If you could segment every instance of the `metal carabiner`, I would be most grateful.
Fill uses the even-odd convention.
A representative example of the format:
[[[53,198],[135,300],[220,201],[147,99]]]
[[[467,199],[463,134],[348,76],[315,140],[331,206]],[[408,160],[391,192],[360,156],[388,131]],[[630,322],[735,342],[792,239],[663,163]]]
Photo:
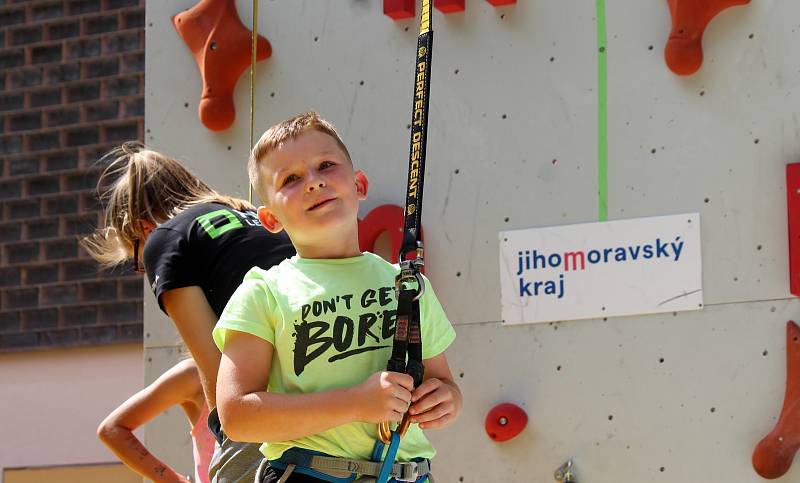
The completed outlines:
[[[378,424],[378,437],[380,441],[384,444],[390,444],[391,440],[391,433],[390,422],[385,421]]]
[[[396,294],[400,292],[402,285],[406,281],[414,280],[416,282],[418,290],[413,299],[413,301],[417,301],[421,298],[425,291],[425,284],[424,279],[420,271],[415,267],[413,268],[405,268],[401,269],[401,272],[396,279],[395,284]]]
[[[378,424],[378,436],[380,441],[385,444],[389,444],[391,441],[391,436],[392,432],[391,427],[391,422],[385,421]],[[397,427],[396,431],[401,438],[404,437],[411,424],[409,414],[405,413],[402,420]]]

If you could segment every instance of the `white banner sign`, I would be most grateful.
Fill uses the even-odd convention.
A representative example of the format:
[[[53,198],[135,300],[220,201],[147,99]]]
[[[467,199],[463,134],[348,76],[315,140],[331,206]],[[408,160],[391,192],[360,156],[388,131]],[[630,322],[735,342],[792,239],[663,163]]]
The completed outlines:
[[[503,324],[533,323],[702,309],[703,304],[699,213],[500,232],[500,263],[502,314]]]

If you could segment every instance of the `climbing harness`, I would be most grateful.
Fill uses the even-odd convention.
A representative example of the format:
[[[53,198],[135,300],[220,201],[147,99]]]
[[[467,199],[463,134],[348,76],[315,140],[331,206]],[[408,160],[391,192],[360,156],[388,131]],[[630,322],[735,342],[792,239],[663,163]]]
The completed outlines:
[[[380,443],[373,455],[374,461],[358,460],[328,456],[323,453],[299,448],[292,448],[288,450],[277,460],[263,461],[257,472],[255,482],[262,483],[268,466],[283,472],[279,483],[289,480],[291,474],[296,473],[309,476],[333,483],[374,483],[378,481],[429,483],[434,483],[430,471],[430,461],[426,459],[419,459],[413,461],[387,464],[379,462],[383,447]]]

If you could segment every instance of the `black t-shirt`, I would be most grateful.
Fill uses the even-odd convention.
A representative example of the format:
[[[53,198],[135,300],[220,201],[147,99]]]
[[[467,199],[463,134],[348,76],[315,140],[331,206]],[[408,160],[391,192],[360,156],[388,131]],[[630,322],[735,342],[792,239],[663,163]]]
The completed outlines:
[[[161,296],[164,292],[182,287],[195,286],[201,287],[210,305],[218,317],[248,270],[255,266],[267,269],[294,255],[295,251],[286,233],[272,234],[261,225],[256,213],[252,211],[242,212],[221,204],[205,203],[188,208],[156,228],[148,238],[144,248],[144,264],[151,287],[163,312]]]

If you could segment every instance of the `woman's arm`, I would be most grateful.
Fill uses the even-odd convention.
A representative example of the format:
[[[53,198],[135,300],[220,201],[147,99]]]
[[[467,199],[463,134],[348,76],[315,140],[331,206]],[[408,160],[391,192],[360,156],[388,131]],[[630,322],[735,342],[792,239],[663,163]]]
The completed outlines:
[[[234,440],[256,442],[285,441],[319,433],[333,427],[355,421],[361,421],[377,423],[383,421],[400,421],[410,402],[413,380],[409,375],[390,372],[375,373],[361,384],[354,387],[309,394],[279,394],[266,391],[274,348],[270,343],[256,336],[231,329],[226,337],[217,384],[218,407],[223,428],[228,436]]]
[[[189,481],[148,451],[133,433],[135,429],[151,420],[174,405],[202,400],[199,396],[201,389],[194,361],[188,360],[178,364],[166,372],[150,385],[134,395],[107,416],[97,429],[97,434],[101,441],[114,452],[121,461],[141,475],[156,482],[185,483]]]
[[[210,409],[216,407],[215,387],[220,360],[220,353],[212,338],[212,332],[217,322],[217,317],[207,300],[203,291],[199,286],[190,286],[166,291],[161,296],[161,301],[167,313],[175,324],[185,344],[194,358],[198,368],[203,389]]]

